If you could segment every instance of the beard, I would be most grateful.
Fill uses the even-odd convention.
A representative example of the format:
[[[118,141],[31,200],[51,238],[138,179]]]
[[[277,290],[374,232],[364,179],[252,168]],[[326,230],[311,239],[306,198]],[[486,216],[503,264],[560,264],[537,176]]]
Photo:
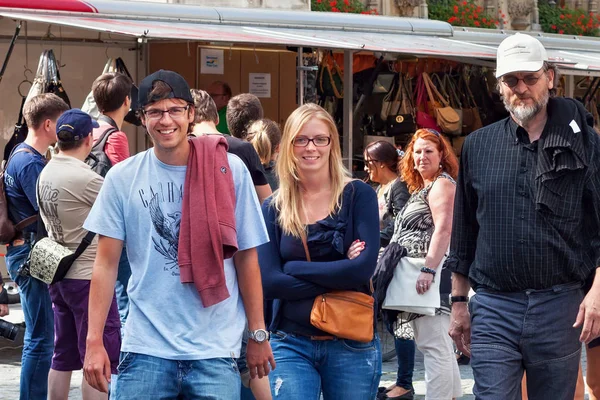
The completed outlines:
[[[531,105],[515,104],[513,103],[520,103],[522,99],[518,99],[512,103],[508,96],[503,96],[503,102],[505,107],[514,118],[522,124],[524,124],[532,120],[538,113],[544,109],[548,103],[550,95],[549,91],[545,91],[538,99],[532,98],[535,104]]]

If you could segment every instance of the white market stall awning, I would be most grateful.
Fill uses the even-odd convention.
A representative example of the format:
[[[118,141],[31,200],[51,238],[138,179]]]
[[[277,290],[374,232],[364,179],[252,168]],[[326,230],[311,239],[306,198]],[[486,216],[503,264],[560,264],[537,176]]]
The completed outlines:
[[[74,16],[58,14],[38,14],[22,12],[8,12],[0,10],[0,15],[12,19],[66,26],[102,32],[109,32],[149,40],[169,39],[174,40],[194,40],[225,44],[270,45],[308,47],[377,52],[423,56],[440,57],[448,56],[491,59],[495,57],[495,50],[485,46],[451,40],[449,36],[445,37],[407,33],[399,34],[318,29],[314,28],[295,28],[230,25],[200,22],[160,21],[144,21],[139,19],[117,18],[106,18],[98,16]]]
[[[203,7],[190,5],[103,0],[0,0],[0,16],[16,20],[33,21],[45,24],[72,27],[90,31],[112,33],[136,38],[141,41],[174,40],[202,41],[214,44],[231,46],[235,44],[252,45],[305,47],[374,52],[389,56],[404,55],[445,58],[494,67],[497,45],[512,32],[483,29],[455,28],[444,22],[420,19],[333,13],[280,11],[276,10]],[[565,73],[575,75],[600,75],[600,39],[528,32],[541,40],[547,49],[550,61],[556,63]]]

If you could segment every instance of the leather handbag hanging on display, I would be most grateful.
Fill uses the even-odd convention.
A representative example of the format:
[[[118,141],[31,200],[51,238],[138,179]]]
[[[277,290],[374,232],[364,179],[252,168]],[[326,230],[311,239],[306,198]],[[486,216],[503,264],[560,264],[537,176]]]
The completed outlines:
[[[44,50],[41,55],[38,63],[38,67],[31,87],[26,98],[25,104],[33,97],[46,92],[46,89],[48,85],[48,77],[47,56],[48,50]]]
[[[397,97],[396,103],[399,105],[395,113],[388,115],[386,122],[386,136],[396,136],[409,134],[412,135],[416,130],[416,125],[414,113],[414,107],[412,104],[412,100],[406,87],[406,80],[401,73],[399,75]]]
[[[94,99],[92,90],[90,92],[82,104],[81,110],[89,114],[92,118],[97,119],[101,114]],[[116,60],[113,58],[109,58],[106,63],[102,72],[102,74],[113,72],[117,72],[116,67]]]
[[[416,105],[416,123],[419,128],[432,129],[441,132],[441,129],[438,125],[435,117],[431,115],[428,111],[429,108],[427,98],[427,93],[424,82],[422,73],[417,79],[416,96],[417,100]]]
[[[66,102],[70,108],[70,100],[62,84],[60,77],[59,69],[53,50],[45,50],[40,57],[37,72],[31,88],[27,96],[26,102],[35,96],[44,93],[54,93]]]
[[[388,116],[395,113],[399,109],[400,105],[397,98],[401,95],[398,90],[399,73],[393,75],[394,76],[391,83],[390,88],[383,99],[381,109],[380,116],[383,121],[386,121]]]
[[[463,73],[459,80],[459,91],[463,100],[462,104],[463,118],[463,136],[483,127],[483,125],[477,105],[469,87],[469,86]]]
[[[427,71],[422,74],[425,87],[429,96],[430,100],[434,106],[433,114],[439,127],[440,127],[443,133],[450,134],[455,134],[463,128],[459,116],[446,99],[439,92],[433,83]]]
[[[338,99],[343,99],[343,74],[333,56],[331,51],[326,51],[319,66],[318,77],[318,93],[321,98],[326,97],[334,97]]]
[[[313,326],[336,337],[353,340],[366,343],[373,340],[374,332],[374,297],[365,293],[354,291],[333,291],[315,297],[310,316],[310,321]],[[303,244],[307,261],[311,262],[306,236],[302,235],[301,239]],[[370,281],[370,290],[373,294],[373,288],[372,281]]]
[[[134,82],[134,81],[121,57],[115,58],[109,58],[104,67],[102,74],[109,73],[121,73],[126,75]],[[132,87],[130,95],[131,101],[130,109],[124,120],[129,123],[137,126],[141,126],[141,121],[136,113],[137,107],[138,87],[134,84]],[[97,120],[101,113],[97,106],[91,90],[84,102],[81,109],[93,118]]]
[[[60,76],[59,67],[54,54],[53,50],[48,50],[48,78],[49,76],[48,86],[46,89],[46,93],[53,93],[55,94],[65,101],[65,102],[69,107],[71,106],[69,98],[62,84]]]
[[[444,78],[441,78],[436,74],[435,78],[437,79],[442,94],[446,96],[451,106],[459,116],[460,126],[459,131],[449,135],[456,136],[460,136],[462,133],[463,119],[464,117],[461,103],[454,83],[451,78],[449,74],[444,74]]]

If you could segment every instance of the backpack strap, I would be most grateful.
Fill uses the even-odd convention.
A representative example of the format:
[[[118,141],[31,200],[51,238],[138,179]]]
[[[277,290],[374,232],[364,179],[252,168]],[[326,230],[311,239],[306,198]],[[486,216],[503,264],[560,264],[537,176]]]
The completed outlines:
[[[119,131],[120,130],[116,128],[111,126],[105,130],[99,138],[97,142],[93,145],[92,150],[101,149],[103,152],[104,150],[109,137],[111,134]]]
[[[12,151],[10,155],[4,166],[3,171],[3,175],[4,173],[8,167],[8,165],[13,156],[20,152],[25,152],[34,154],[33,153],[33,152],[27,148],[26,147],[22,147],[22,148],[15,150]]]
[[[15,224],[15,231],[20,232],[26,227],[37,221],[38,217],[38,214],[35,214]],[[23,147],[13,151],[9,157],[0,175],[0,179],[4,179],[5,172],[7,169],[9,163],[13,156],[20,152],[25,152],[33,154],[33,152],[25,147]]]

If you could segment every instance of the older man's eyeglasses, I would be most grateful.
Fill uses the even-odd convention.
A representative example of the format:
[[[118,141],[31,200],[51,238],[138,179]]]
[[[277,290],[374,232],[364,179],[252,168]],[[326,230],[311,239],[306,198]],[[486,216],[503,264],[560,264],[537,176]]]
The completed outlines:
[[[324,147],[329,145],[331,141],[331,138],[327,136],[318,136],[314,138],[310,139],[304,136],[299,136],[293,139],[293,145],[297,147],[306,147],[311,142],[317,147]]]
[[[519,81],[523,81],[527,86],[532,86],[536,84],[541,77],[542,77],[543,73],[537,76],[535,75],[528,75],[523,78],[519,78],[515,76],[510,75],[502,77],[502,82],[510,88],[516,87],[519,83]]]
[[[171,118],[180,118],[184,116],[185,112],[189,109],[189,105],[182,107],[172,107],[166,110],[153,109],[145,110],[143,111],[145,116],[149,119],[153,120],[157,120],[161,119],[164,113],[168,113]]]

